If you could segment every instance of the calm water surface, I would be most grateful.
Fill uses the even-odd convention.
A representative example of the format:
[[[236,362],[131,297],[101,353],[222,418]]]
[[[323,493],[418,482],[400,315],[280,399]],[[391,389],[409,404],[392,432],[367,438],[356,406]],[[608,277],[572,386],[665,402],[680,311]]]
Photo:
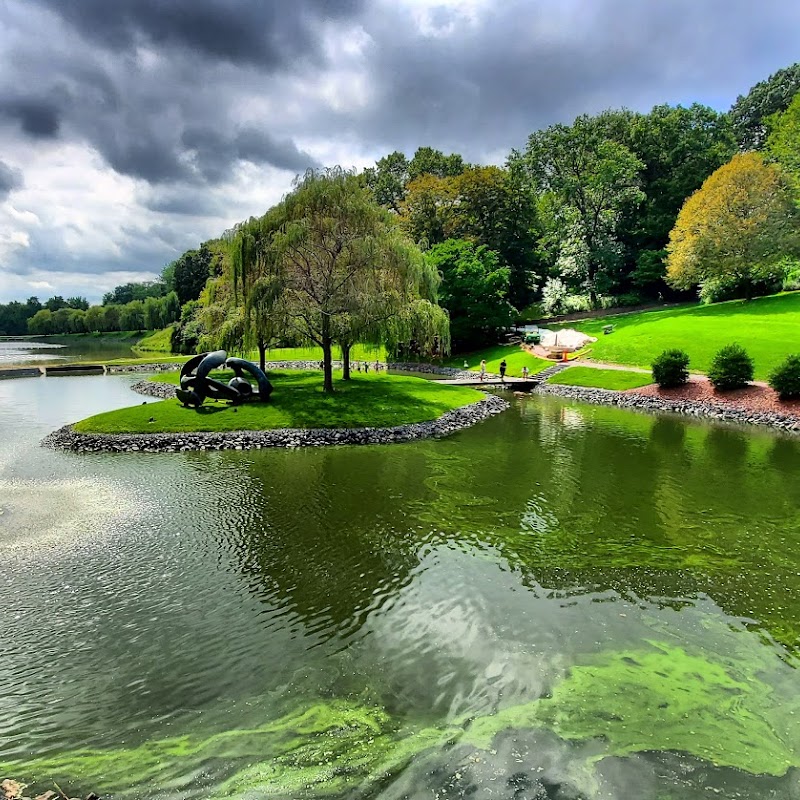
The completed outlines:
[[[100,363],[111,360],[139,356],[126,343],[107,339],[86,336],[65,338],[53,337],[30,339],[0,339],[0,368],[19,366],[50,365],[74,362],[87,362],[96,361]]]
[[[73,455],[41,449],[39,439],[66,421],[142,401],[128,391],[132,377],[30,378],[0,383],[0,643],[0,776],[121,798],[462,798],[674,800],[800,797],[800,441],[768,433],[580,405],[553,398],[522,398],[508,412],[447,440],[384,447],[157,455]]]

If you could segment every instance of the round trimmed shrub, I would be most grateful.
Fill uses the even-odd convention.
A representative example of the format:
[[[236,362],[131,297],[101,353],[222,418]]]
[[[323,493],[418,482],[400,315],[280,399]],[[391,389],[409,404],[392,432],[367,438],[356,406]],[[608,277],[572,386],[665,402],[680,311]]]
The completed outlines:
[[[708,376],[715,388],[719,390],[730,390],[744,387],[753,379],[754,369],[752,360],[743,347],[737,344],[731,344],[720,349],[714,357]]]
[[[790,399],[800,397],[800,355],[795,354],[790,356],[772,372],[769,378],[769,386],[779,394],[781,399]]]
[[[670,349],[661,353],[652,364],[652,373],[654,382],[661,388],[672,388],[684,385],[688,379],[689,356],[683,351],[678,349]]]

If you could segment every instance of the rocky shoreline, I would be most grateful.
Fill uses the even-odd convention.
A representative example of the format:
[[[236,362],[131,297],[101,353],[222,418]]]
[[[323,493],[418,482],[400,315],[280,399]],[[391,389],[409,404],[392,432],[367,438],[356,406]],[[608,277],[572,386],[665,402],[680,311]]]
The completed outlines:
[[[48,436],[41,442],[44,446],[76,452],[172,452],[259,449],[278,447],[291,448],[342,445],[392,444],[430,438],[441,438],[473,425],[508,408],[510,403],[498,396],[489,394],[475,403],[447,412],[436,420],[384,428],[310,429],[281,429],[254,431],[126,434],[91,434],[75,432],[68,424]]]
[[[594,404],[615,406],[626,409],[673,413],[687,416],[700,417],[741,424],[766,426],[796,434],[800,433],[800,418],[774,411],[756,411],[713,403],[687,400],[669,399],[633,393],[593,388],[551,384],[541,384],[533,391],[540,394],[556,395]]]
[[[378,362],[383,370],[413,372],[424,374],[436,374],[454,378],[479,378],[480,372],[430,364],[407,362]],[[127,365],[110,365],[106,367],[108,374],[139,374],[176,371],[180,369],[182,363],[158,363]],[[275,361],[267,362],[267,369],[314,370],[320,370],[320,361],[295,360],[293,361]],[[342,361],[334,360],[331,365],[335,369],[342,369]],[[493,374],[487,373],[490,378],[498,377]],[[376,362],[369,362],[371,365]]]
[[[130,388],[135,392],[142,395],[159,399],[171,399],[176,397],[177,386],[172,384],[147,380],[143,380],[132,384]]]

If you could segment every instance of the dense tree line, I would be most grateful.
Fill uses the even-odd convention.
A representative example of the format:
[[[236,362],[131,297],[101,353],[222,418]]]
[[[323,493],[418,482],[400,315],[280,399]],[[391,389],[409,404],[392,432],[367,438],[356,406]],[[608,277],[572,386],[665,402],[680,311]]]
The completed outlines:
[[[645,113],[613,109],[533,132],[523,148],[510,152],[503,166],[472,165],[460,155],[421,146],[410,158],[395,150],[358,175],[333,171],[328,184],[315,184],[321,173],[300,179],[293,192],[261,218],[248,220],[221,237],[186,253],[164,268],[159,281],[115,287],[98,307],[53,297],[43,307],[36,298],[0,307],[0,333],[135,329],[175,323],[173,346],[182,352],[226,342],[264,349],[269,343],[303,341],[348,346],[359,338],[391,341],[393,346],[427,346],[445,330],[436,300],[449,312],[454,345],[468,348],[492,340],[515,319],[589,308],[698,296],[708,301],[800,287],[797,203],[800,184],[800,63],[758,83],[725,114],[695,103],[689,107],[660,105]],[[319,230],[297,209],[317,191],[320,203],[339,178],[348,186],[341,202],[354,202],[359,224],[380,219],[383,241],[412,243],[417,249],[405,252],[419,275],[428,275],[426,289],[394,291],[405,300],[386,315],[387,287],[362,273],[358,291],[351,280],[346,301],[314,313],[335,323],[333,331],[311,325],[314,292],[294,285],[295,301],[288,304],[290,261],[297,267],[316,235],[318,244],[333,232]],[[286,309],[299,308],[302,291],[306,292],[305,316]],[[421,304],[410,314],[413,293]],[[337,242],[345,251],[353,242]]]
[[[0,305],[0,335],[41,335],[153,330],[163,328],[181,320],[183,306],[197,301],[208,280],[214,273],[223,247],[221,242],[207,242],[198,249],[188,251],[163,268],[159,281],[131,282],[117,286],[103,296],[101,305],[90,305],[86,298],[54,296],[43,303],[35,296],[24,302],[14,301]]]
[[[378,202],[395,214],[402,227],[442,271],[441,296],[452,317],[454,342],[490,337],[518,312],[529,315],[697,296],[712,300],[794,287],[798,279],[794,204],[800,185],[800,65],[794,65],[757,84],[725,114],[696,103],[690,107],[659,105],[646,114],[613,109],[532,133],[524,149],[511,151],[503,168],[468,165],[460,156],[421,147],[410,160],[401,152],[390,153],[364,172],[364,180]],[[720,248],[708,250],[712,235],[698,238],[693,249],[682,245],[683,263],[678,267],[676,224],[698,224],[697,209],[706,208],[705,223],[732,205],[723,199],[739,191],[751,196],[724,220],[712,221],[738,249],[738,263]],[[507,270],[507,282],[492,326],[487,326],[486,299],[496,297],[498,270]],[[768,191],[774,207],[767,210],[756,186]],[[761,151],[756,160],[742,161],[737,153]],[[751,165],[749,182],[739,174],[744,163]],[[483,267],[480,279],[476,274],[476,252]]]

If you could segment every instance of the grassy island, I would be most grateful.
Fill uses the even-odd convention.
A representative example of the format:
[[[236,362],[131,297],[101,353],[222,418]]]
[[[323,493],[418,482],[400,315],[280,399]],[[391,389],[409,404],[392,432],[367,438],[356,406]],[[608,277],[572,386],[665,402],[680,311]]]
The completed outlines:
[[[320,373],[316,371],[270,371],[269,376],[276,388],[268,403],[256,402],[235,406],[220,402],[208,402],[199,409],[185,408],[175,399],[115,410],[90,417],[72,426],[77,432],[110,434],[133,433],[208,432],[289,428],[344,428],[387,427],[433,420],[454,409],[476,402],[484,396],[481,392],[465,387],[445,385],[415,377],[356,373],[349,382],[337,381],[335,394],[323,394]],[[156,381],[178,383],[178,373],[157,376]],[[223,381],[233,374],[222,372],[211,374]]]

